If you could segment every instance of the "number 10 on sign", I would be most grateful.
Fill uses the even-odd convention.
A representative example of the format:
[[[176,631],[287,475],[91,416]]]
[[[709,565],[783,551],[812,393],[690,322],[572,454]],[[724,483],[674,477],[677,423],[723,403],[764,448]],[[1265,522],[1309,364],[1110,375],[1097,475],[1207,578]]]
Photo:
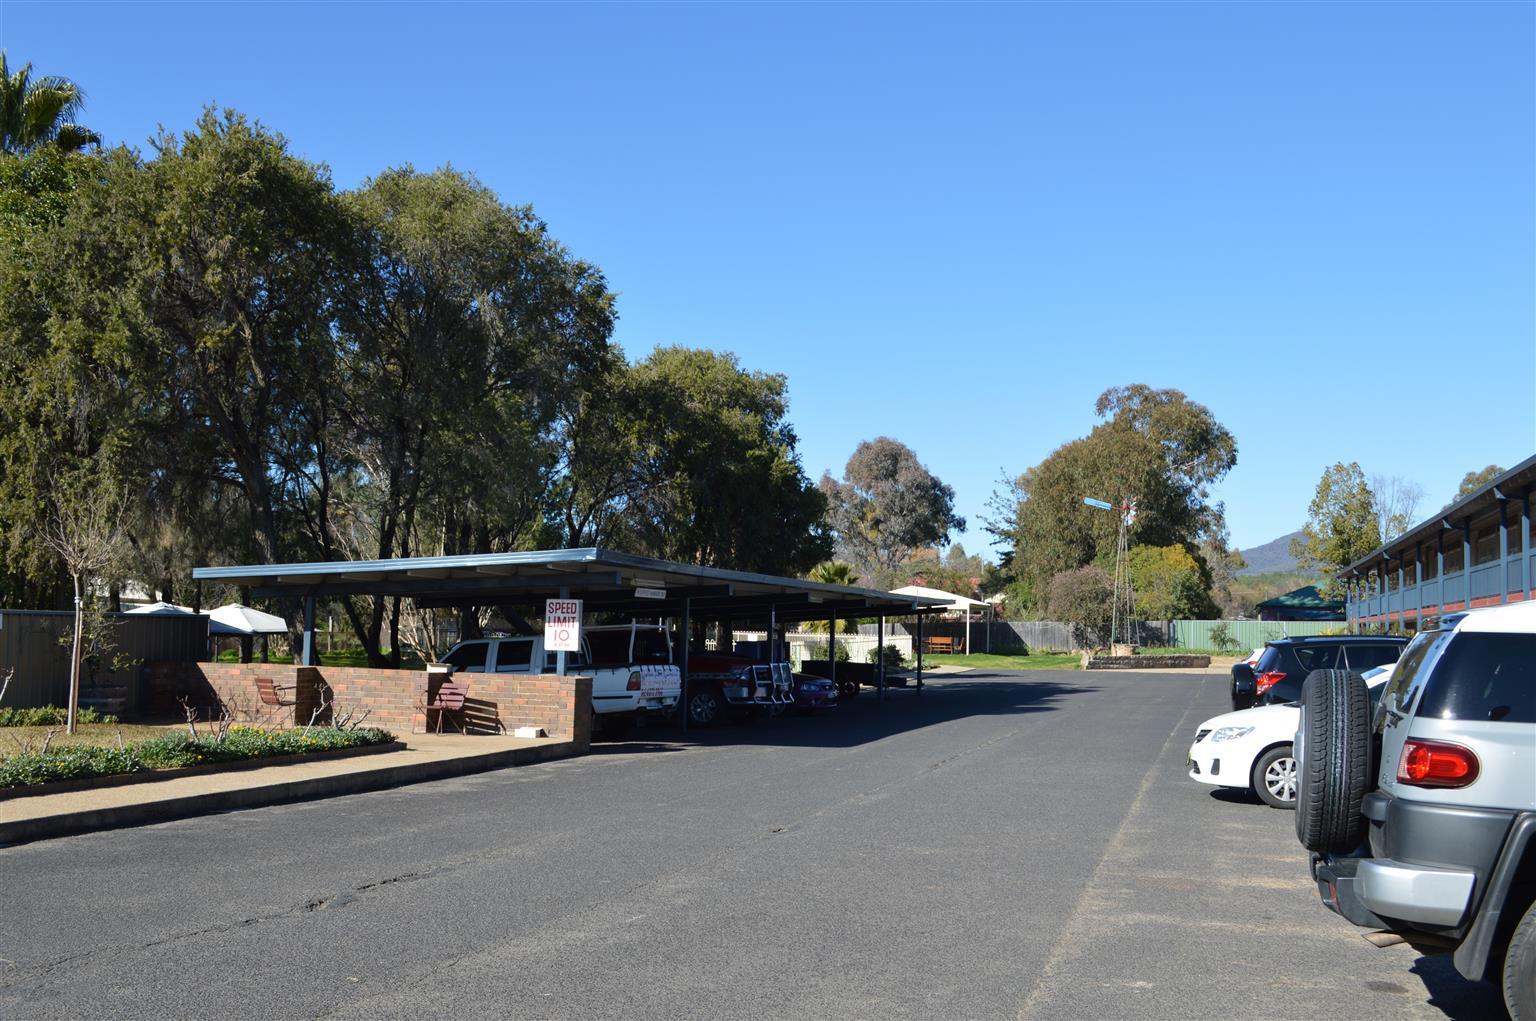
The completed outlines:
[[[546,601],[545,618],[545,650],[556,652],[575,652],[580,650],[580,637],[582,614],[582,601],[569,599],[550,599]]]

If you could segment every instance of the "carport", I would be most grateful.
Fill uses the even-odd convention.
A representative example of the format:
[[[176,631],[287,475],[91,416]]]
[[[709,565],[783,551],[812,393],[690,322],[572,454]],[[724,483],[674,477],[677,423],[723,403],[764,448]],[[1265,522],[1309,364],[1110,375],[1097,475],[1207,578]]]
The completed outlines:
[[[677,619],[683,636],[691,636],[694,623],[718,623],[727,641],[734,627],[765,629],[775,640],[780,625],[811,620],[828,620],[834,634],[837,620],[874,617],[878,621],[877,643],[883,645],[886,616],[913,616],[918,622],[916,691],[922,691],[922,615],[948,609],[946,602],[920,596],[672,562],[597,548],[582,548],[399,559],[195,568],[193,579],[250,587],[253,596],[297,600],[303,611],[302,666],[317,666],[315,627],[317,600],[324,598],[365,595],[410,597],[420,608],[498,607],[539,617],[546,598],[582,599],[584,612]],[[687,703],[688,641],[682,641],[678,652]],[[877,671],[878,698],[886,696],[884,662]],[[564,674],[563,652],[556,672]]]

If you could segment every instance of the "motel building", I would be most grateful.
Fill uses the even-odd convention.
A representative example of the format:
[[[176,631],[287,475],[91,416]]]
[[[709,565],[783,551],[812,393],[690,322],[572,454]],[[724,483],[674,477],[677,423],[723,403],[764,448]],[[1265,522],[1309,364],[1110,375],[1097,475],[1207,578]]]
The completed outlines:
[[[1536,552],[1532,548],[1532,495],[1536,488],[1536,459],[1535,455],[1344,569],[1339,575],[1346,585],[1346,613],[1351,631],[1382,626],[1416,631],[1427,621],[1444,613],[1536,598]]]

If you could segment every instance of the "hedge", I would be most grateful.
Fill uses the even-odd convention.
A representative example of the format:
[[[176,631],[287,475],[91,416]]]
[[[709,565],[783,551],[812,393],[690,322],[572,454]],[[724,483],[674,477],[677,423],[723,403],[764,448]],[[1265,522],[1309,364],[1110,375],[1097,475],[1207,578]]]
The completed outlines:
[[[394,735],[379,728],[267,731],[251,727],[231,727],[221,742],[210,736],[194,739],[184,733],[174,732],[119,748],[88,745],[66,745],[43,752],[28,750],[0,761],[0,789],[86,778],[307,753],[393,742]]]

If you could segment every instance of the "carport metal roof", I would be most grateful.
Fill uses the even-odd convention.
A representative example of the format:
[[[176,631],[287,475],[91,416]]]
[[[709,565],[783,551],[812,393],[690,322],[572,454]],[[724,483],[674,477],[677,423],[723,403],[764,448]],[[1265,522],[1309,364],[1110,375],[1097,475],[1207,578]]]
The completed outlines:
[[[598,548],[569,549],[378,560],[194,568],[193,579],[251,587],[255,596],[316,598],[364,595],[411,597],[422,607],[526,605],[557,597],[582,598],[586,612],[608,611],[652,617],[679,616],[686,598],[692,618],[739,621],[766,620],[771,612],[779,621],[825,620],[832,617],[903,616],[947,610],[945,601],[913,595],[666,561]]]

